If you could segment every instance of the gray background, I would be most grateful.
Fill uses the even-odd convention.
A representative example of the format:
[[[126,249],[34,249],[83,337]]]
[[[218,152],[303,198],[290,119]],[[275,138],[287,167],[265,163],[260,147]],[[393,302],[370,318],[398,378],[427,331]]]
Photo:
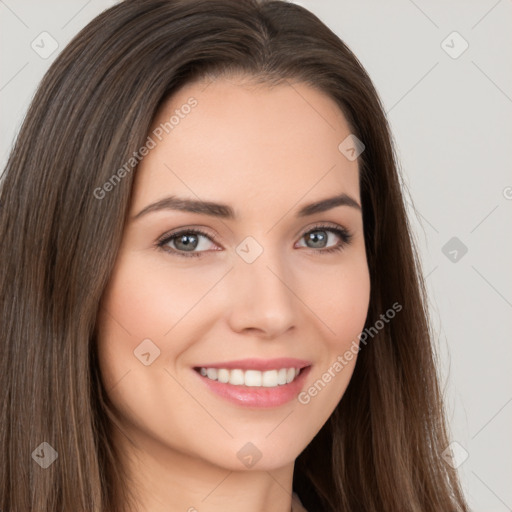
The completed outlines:
[[[395,137],[410,214],[427,279],[433,327],[437,337],[445,392],[456,459],[469,503],[474,511],[497,512],[512,510],[512,447],[510,428],[512,421],[511,350],[510,333],[512,326],[512,245],[511,241],[512,199],[511,146],[512,138],[512,0],[450,1],[403,0],[375,1],[305,0],[297,3],[310,9],[346,42],[369,72],[382,99]],[[3,169],[12,143],[36,87],[55,56],[80,29],[105,8],[117,2],[105,0],[40,1],[0,0],[1,48],[0,52],[1,164]],[[39,35],[46,30],[60,46],[45,59],[30,46],[34,40],[39,52],[51,50],[51,39]]]

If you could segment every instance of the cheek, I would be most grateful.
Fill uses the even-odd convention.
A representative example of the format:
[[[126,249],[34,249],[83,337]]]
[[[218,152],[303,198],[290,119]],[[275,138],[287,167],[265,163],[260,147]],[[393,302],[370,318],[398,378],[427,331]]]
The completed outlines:
[[[201,299],[212,286],[215,277],[192,271],[177,268],[172,270],[166,262],[132,254],[120,257],[102,301],[102,309],[104,310],[107,324],[117,324],[110,327],[118,334],[110,333],[110,339],[130,337],[133,341],[148,338],[164,341],[173,338],[173,345],[179,350],[179,340],[169,332],[179,329],[178,324],[198,306]]]
[[[318,348],[318,353],[322,354],[316,366],[309,377],[303,393],[298,398],[299,403],[309,411],[309,419],[319,428],[328,418],[342,397],[350,381],[356,362],[359,350],[359,336],[364,328],[370,299],[370,278],[365,258],[358,258],[345,266],[332,271],[330,275],[319,278],[318,283],[323,285],[309,295],[315,314],[324,328],[323,346]]]
[[[179,273],[173,273],[172,280],[167,278],[165,272],[157,269],[137,258],[122,257],[117,264],[104,297],[103,305],[117,323],[128,332],[137,338],[160,337],[172,327],[183,303],[184,295],[193,293],[189,286],[185,286],[184,280],[180,281]]]
[[[149,431],[163,443],[180,422],[180,417],[169,413],[178,409],[186,418],[201,417],[202,410],[183,387],[171,375],[180,354],[188,348],[186,340],[190,338],[184,332],[186,322],[179,322],[205,292],[190,286],[190,279],[176,271],[171,274],[136,257],[120,255],[117,263],[101,302],[98,320],[98,354],[100,371],[106,391],[129,432],[134,427],[140,431]],[[187,435],[201,435],[193,429],[199,429],[200,425],[193,424],[187,428]]]
[[[140,370],[142,363],[136,356],[150,352],[150,358],[157,356],[148,368],[162,370],[167,367],[172,370],[179,363],[181,354],[187,350],[193,341],[201,338],[201,332],[208,328],[202,299],[212,290],[214,284],[222,277],[224,270],[220,269],[197,272],[192,266],[172,269],[170,264],[163,258],[152,258],[134,253],[120,253],[119,257],[101,302],[98,320],[98,352],[103,377],[107,383],[114,384],[129,371]]]
[[[303,284],[305,296],[309,305],[317,318],[324,326],[325,342],[329,351],[339,353],[344,351],[354,340],[358,343],[358,336],[363,329],[367,316],[370,298],[370,279],[366,260],[363,255],[334,268],[325,271],[314,278],[318,286],[311,286],[311,282]]]
[[[98,323],[98,351],[102,374],[107,387],[115,384],[125,373],[137,371],[143,365],[137,355],[144,360],[145,355],[149,350],[151,359],[155,358],[155,364],[164,358],[163,345],[164,333],[170,330],[175,322],[172,308],[165,301],[174,293],[176,288],[168,286],[162,280],[162,275],[158,280],[155,271],[150,269],[148,265],[142,266],[136,259],[120,255],[101,301]],[[146,348],[139,354],[139,347]]]

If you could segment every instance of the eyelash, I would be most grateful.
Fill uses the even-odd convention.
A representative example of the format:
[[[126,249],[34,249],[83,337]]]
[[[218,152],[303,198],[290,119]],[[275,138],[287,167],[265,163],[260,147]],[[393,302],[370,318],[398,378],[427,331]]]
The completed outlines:
[[[159,249],[171,254],[175,254],[181,257],[199,257],[203,256],[204,251],[186,253],[175,249],[166,249],[165,246],[171,241],[185,234],[191,234],[202,235],[214,242],[218,238],[214,235],[211,235],[200,229],[194,228],[190,228],[175,232],[170,235],[166,234],[157,241],[156,246]],[[321,224],[315,226],[302,234],[301,239],[310,233],[321,230],[329,231],[336,234],[342,241],[332,247],[325,249],[309,249],[315,252],[326,254],[330,254],[338,252],[344,249],[346,245],[349,245],[353,236],[347,229],[340,227],[335,227],[328,225]]]

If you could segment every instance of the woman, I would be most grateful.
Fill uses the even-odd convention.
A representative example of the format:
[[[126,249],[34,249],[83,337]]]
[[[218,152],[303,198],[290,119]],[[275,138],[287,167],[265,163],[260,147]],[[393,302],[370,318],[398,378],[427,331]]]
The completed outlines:
[[[95,18],[60,54],[42,81],[8,161],[1,187],[2,451],[0,509],[12,511],[270,511],[468,511],[455,471],[440,456],[449,444],[433,354],[423,282],[404,207],[389,128],[374,87],[358,60],[334,33],[304,8],[289,3],[228,0],[126,0]]]

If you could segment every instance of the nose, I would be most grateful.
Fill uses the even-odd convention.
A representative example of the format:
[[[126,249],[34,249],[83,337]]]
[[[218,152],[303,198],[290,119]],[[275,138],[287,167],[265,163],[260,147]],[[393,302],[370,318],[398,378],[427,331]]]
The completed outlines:
[[[248,263],[241,258],[236,258],[235,267],[231,273],[229,281],[230,290],[229,294],[231,307],[228,318],[231,327],[235,332],[256,331],[260,337],[271,339],[280,336],[296,325],[298,305],[300,301],[294,293],[294,285],[291,272],[287,271],[280,258],[271,254],[269,250],[263,252],[254,262]]]

